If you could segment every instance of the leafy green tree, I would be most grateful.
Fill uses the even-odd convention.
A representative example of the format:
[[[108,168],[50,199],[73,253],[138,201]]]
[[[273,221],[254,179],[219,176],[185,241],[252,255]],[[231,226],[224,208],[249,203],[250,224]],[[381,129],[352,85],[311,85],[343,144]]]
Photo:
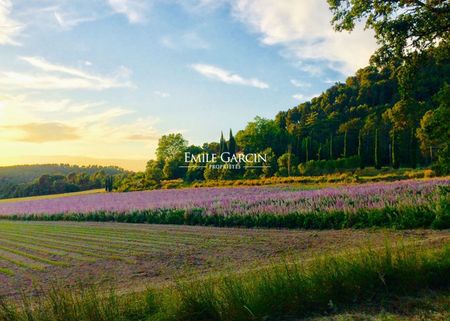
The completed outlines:
[[[412,51],[423,51],[438,44],[443,39],[450,39],[450,2],[443,0],[391,0],[387,1],[369,0],[327,0],[333,15],[332,22],[336,30],[341,31],[345,30],[350,31],[354,29],[358,21],[365,20],[365,28],[375,30],[375,35],[380,45],[379,49],[374,57],[377,62],[382,63],[391,61],[394,56],[402,59]]]
[[[205,164],[200,163],[192,161],[188,164],[188,168],[186,174],[186,179],[188,182],[192,182],[198,180],[203,180],[204,178],[204,174],[205,168],[203,167]]]
[[[340,125],[339,128],[338,132],[342,134],[343,132],[344,134],[344,140],[343,157],[345,158],[349,156],[348,151],[348,134],[351,130],[355,132],[359,130],[360,123],[360,119],[358,118],[354,118]]]
[[[178,158],[167,159],[164,163],[164,164],[163,170],[164,178],[169,179],[175,179],[182,178],[184,177],[187,170],[184,166],[186,166],[184,162],[184,159],[181,159],[177,157]]]
[[[287,142],[286,135],[274,120],[265,119],[257,116],[253,121],[249,122],[244,130],[239,131],[236,135],[236,139],[237,145],[241,148],[244,153],[256,153],[269,147],[278,155],[282,154],[285,148]]]
[[[420,142],[422,151],[425,153],[429,150],[432,158],[433,150],[437,150],[438,160],[438,169],[441,173],[446,174],[450,173],[450,87],[447,83],[435,98],[438,108],[428,111],[423,117],[420,122],[420,127],[417,131],[417,136]]]
[[[187,142],[180,133],[176,134],[172,134],[164,135],[159,139],[158,146],[156,152],[157,160],[161,161],[165,161],[170,159],[174,159],[181,156],[187,148]]]
[[[285,153],[279,157],[277,161],[278,167],[278,174],[281,176],[293,176],[298,175],[298,160],[293,153]]]
[[[145,173],[145,178],[146,176],[147,181],[152,182],[159,184],[162,179],[164,175],[160,162],[159,162],[155,160],[151,160],[147,162]]]
[[[205,152],[209,154],[219,154],[220,152],[220,144],[216,142],[213,142],[209,143],[204,143],[202,146],[202,150]]]
[[[272,176],[276,173],[278,169],[276,156],[272,149],[270,147],[261,152],[261,154],[266,155],[267,161],[264,165],[263,163],[262,173],[266,178]]]
[[[213,167],[215,166],[213,165],[217,165],[220,163],[218,162],[208,162],[204,171],[204,176],[205,180],[217,180],[221,177],[220,176],[221,169]]]

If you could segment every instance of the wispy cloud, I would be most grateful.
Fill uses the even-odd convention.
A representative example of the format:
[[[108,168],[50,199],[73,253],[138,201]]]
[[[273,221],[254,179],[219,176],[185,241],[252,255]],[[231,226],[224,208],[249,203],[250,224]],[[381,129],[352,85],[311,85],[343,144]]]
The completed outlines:
[[[125,15],[130,23],[140,23],[144,22],[146,17],[146,13],[149,8],[149,1],[143,0],[108,0],[110,7],[117,13]]]
[[[250,86],[261,89],[265,89],[270,88],[268,84],[256,78],[245,78],[239,75],[212,65],[204,64],[194,64],[190,67],[200,74],[206,77],[211,79],[220,81],[227,84],[236,84],[241,85]]]
[[[12,2],[9,0],[0,0],[0,45],[17,45],[21,44],[16,40],[17,37],[25,27],[23,24],[11,18]]]
[[[76,89],[99,90],[124,87],[131,87],[132,85],[129,79],[131,71],[125,67],[121,67],[113,76],[101,76],[89,73],[83,70],[58,64],[51,63],[39,57],[20,57],[20,59],[26,62],[35,68],[41,71],[41,73],[36,73],[8,71],[0,71],[0,84],[8,88],[17,88],[40,89],[46,90],[53,89]]]
[[[55,19],[60,27],[67,30],[71,29],[77,26],[82,23],[94,21],[98,19],[98,18],[93,16],[91,17],[82,17],[77,15],[56,11],[52,14],[54,14]]]
[[[247,25],[255,32],[261,36],[261,42],[266,45],[276,45],[284,48],[283,54],[294,60],[314,61],[325,62],[324,66],[348,74],[366,65],[370,56],[376,48],[376,43],[372,32],[363,29],[362,25],[358,25],[352,33],[336,33],[330,24],[331,14],[325,1],[310,0],[294,1],[260,0],[231,0],[232,12],[236,18]],[[318,70],[309,70],[315,72]]]
[[[42,143],[46,142],[59,141],[76,140],[82,137],[77,133],[77,128],[62,123],[54,122],[44,122],[40,123],[29,123],[13,126],[1,126],[6,129],[18,132],[18,135],[13,139],[17,141],[21,141],[31,143]]]
[[[197,32],[193,31],[189,31],[184,33],[180,35],[167,35],[162,37],[160,41],[163,46],[167,48],[177,50],[188,49],[192,49],[203,50],[210,49],[210,44],[200,36]]]
[[[31,112],[48,113],[52,113],[63,112],[72,114],[85,112],[91,109],[105,105],[105,102],[76,102],[70,99],[51,100],[35,98],[30,95],[5,95],[0,97],[0,105],[11,105],[18,106]]]
[[[0,95],[0,143],[13,141],[31,143],[52,143],[46,147],[61,141],[72,140],[71,144],[79,144],[85,147],[107,144],[112,144],[119,146],[131,141],[142,143],[153,144],[161,134],[154,128],[158,119],[154,117],[139,118],[134,115],[135,111],[129,108],[111,105],[104,102],[87,102],[79,103],[66,99],[59,101],[47,101],[43,99],[25,95],[11,95]]]
[[[162,98],[166,98],[170,97],[170,94],[166,92],[160,91],[154,91],[154,94],[159,97]]]
[[[298,80],[296,79],[291,79],[290,81],[293,86],[300,88],[307,88],[311,87],[311,84],[310,83],[306,83]]]
[[[292,98],[299,101],[300,102],[310,101],[311,99],[320,95],[320,94],[305,95],[300,93],[292,95]]]

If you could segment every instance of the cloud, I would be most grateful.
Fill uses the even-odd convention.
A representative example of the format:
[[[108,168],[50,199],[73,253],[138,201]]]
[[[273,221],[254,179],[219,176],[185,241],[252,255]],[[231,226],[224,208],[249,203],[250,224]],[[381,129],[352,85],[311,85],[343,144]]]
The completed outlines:
[[[311,84],[310,83],[306,83],[298,80],[296,79],[291,79],[290,81],[293,86],[300,88],[307,88],[311,87]]]
[[[18,36],[25,27],[24,25],[10,17],[12,8],[12,2],[9,0],[0,0],[0,45],[17,45],[21,44],[14,39]]]
[[[53,14],[54,14],[55,19],[58,24],[62,29],[69,30],[77,26],[82,23],[94,21],[98,19],[97,17],[81,17],[77,15],[55,11]]]
[[[300,93],[292,95],[292,98],[301,102],[304,102],[309,101],[315,97],[317,97],[321,94],[316,94],[308,95],[306,96]]]
[[[117,13],[125,15],[130,23],[141,23],[145,21],[145,14],[148,9],[148,1],[142,0],[108,0],[110,7]]]
[[[310,0],[294,1],[260,0],[232,0],[232,10],[234,17],[250,27],[252,31],[260,35],[260,39],[263,44],[271,46],[281,46],[283,55],[295,60],[306,62],[302,67],[307,68],[309,62],[325,62],[326,67],[336,70],[344,74],[351,74],[358,68],[364,67],[368,62],[370,55],[376,50],[376,42],[371,31],[363,29],[362,25],[358,25],[352,33],[339,33],[334,31],[330,23],[332,17],[325,1]],[[317,74],[317,70],[308,70]]]
[[[190,67],[200,74],[208,78],[216,80],[223,82],[227,84],[236,84],[255,87],[256,88],[265,89],[270,88],[268,84],[261,81],[256,78],[244,78],[239,75],[212,65],[202,64],[194,64]]]
[[[161,37],[160,41],[163,46],[170,49],[177,50],[187,49],[204,50],[210,49],[210,44],[205,40],[195,31],[192,31],[181,34],[183,35],[174,35],[170,36],[168,35]]]
[[[74,68],[48,62],[44,59],[37,57],[18,57],[22,60],[26,62],[35,68],[41,71],[41,73],[33,73],[9,71],[0,71],[0,84],[7,88],[11,88],[43,89],[47,90],[54,89],[75,89],[102,90],[114,88],[129,87],[133,87],[129,79],[131,71],[124,67],[120,67],[118,71],[113,75],[108,77],[91,74],[79,69]]]
[[[152,141],[159,137],[159,133],[155,128],[155,124],[159,119],[152,117],[143,118],[129,117],[135,112],[127,107],[109,105],[105,102],[77,102],[67,99],[49,101],[28,95],[0,95],[0,141],[22,141],[38,143],[65,140],[73,140],[77,139],[81,142],[88,144],[120,144],[131,140],[138,141],[144,140]],[[53,137],[60,134],[61,138]],[[125,118],[122,116],[130,116]]]
[[[297,100],[304,100],[305,98],[303,94],[294,94],[292,97]]]
[[[13,136],[9,139],[25,142],[34,143],[40,143],[56,141],[61,141],[76,140],[80,138],[80,136],[77,131],[77,128],[62,123],[54,122],[45,122],[41,123],[29,123],[13,126],[2,126],[2,127],[19,133],[19,135]]]
[[[0,97],[0,104],[18,106],[31,112],[48,113],[62,112],[71,113],[80,113],[88,111],[90,109],[105,105],[105,102],[75,102],[70,99],[49,100],[43,99],[36,99],[29,95],[5,95]]]
[[[154,91],[154,94],[162,98],[166,98],[170,97],[170,94],[166,92],[158,91]]]

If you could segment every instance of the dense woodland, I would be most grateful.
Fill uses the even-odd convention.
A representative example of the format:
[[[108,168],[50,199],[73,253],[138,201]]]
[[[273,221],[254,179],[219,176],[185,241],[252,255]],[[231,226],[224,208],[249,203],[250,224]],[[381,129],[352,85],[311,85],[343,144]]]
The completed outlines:
[[[90,166],[81,166],[62,164],[47,164],[43,165],[22,165],[16,166],[0,167],[0,198],[9,198],[74,192],[105,187],[107,180],[112,176],[126,173],[123,169],[116,167]]]

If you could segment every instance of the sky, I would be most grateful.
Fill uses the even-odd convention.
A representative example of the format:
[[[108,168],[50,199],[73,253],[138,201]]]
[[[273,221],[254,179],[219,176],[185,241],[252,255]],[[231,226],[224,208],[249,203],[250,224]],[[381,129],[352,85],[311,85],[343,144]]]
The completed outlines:
[[[351,33],[336,33],[330,24],[331,15],[325,0],[6,0],[0,0],[0,165],[44,163],[59,163],[115,165],[134,170],[143,170],[146,161],[154,156],[159,136],[170,133],[182,133],[191,145],[218,140],[221,132],[238,131],[256,116],[272,118],[281,110],[286,110],[318,95],[336,82],[343,81],[358,69],[365,66],[376,47],[373,33],[359,26]]]

